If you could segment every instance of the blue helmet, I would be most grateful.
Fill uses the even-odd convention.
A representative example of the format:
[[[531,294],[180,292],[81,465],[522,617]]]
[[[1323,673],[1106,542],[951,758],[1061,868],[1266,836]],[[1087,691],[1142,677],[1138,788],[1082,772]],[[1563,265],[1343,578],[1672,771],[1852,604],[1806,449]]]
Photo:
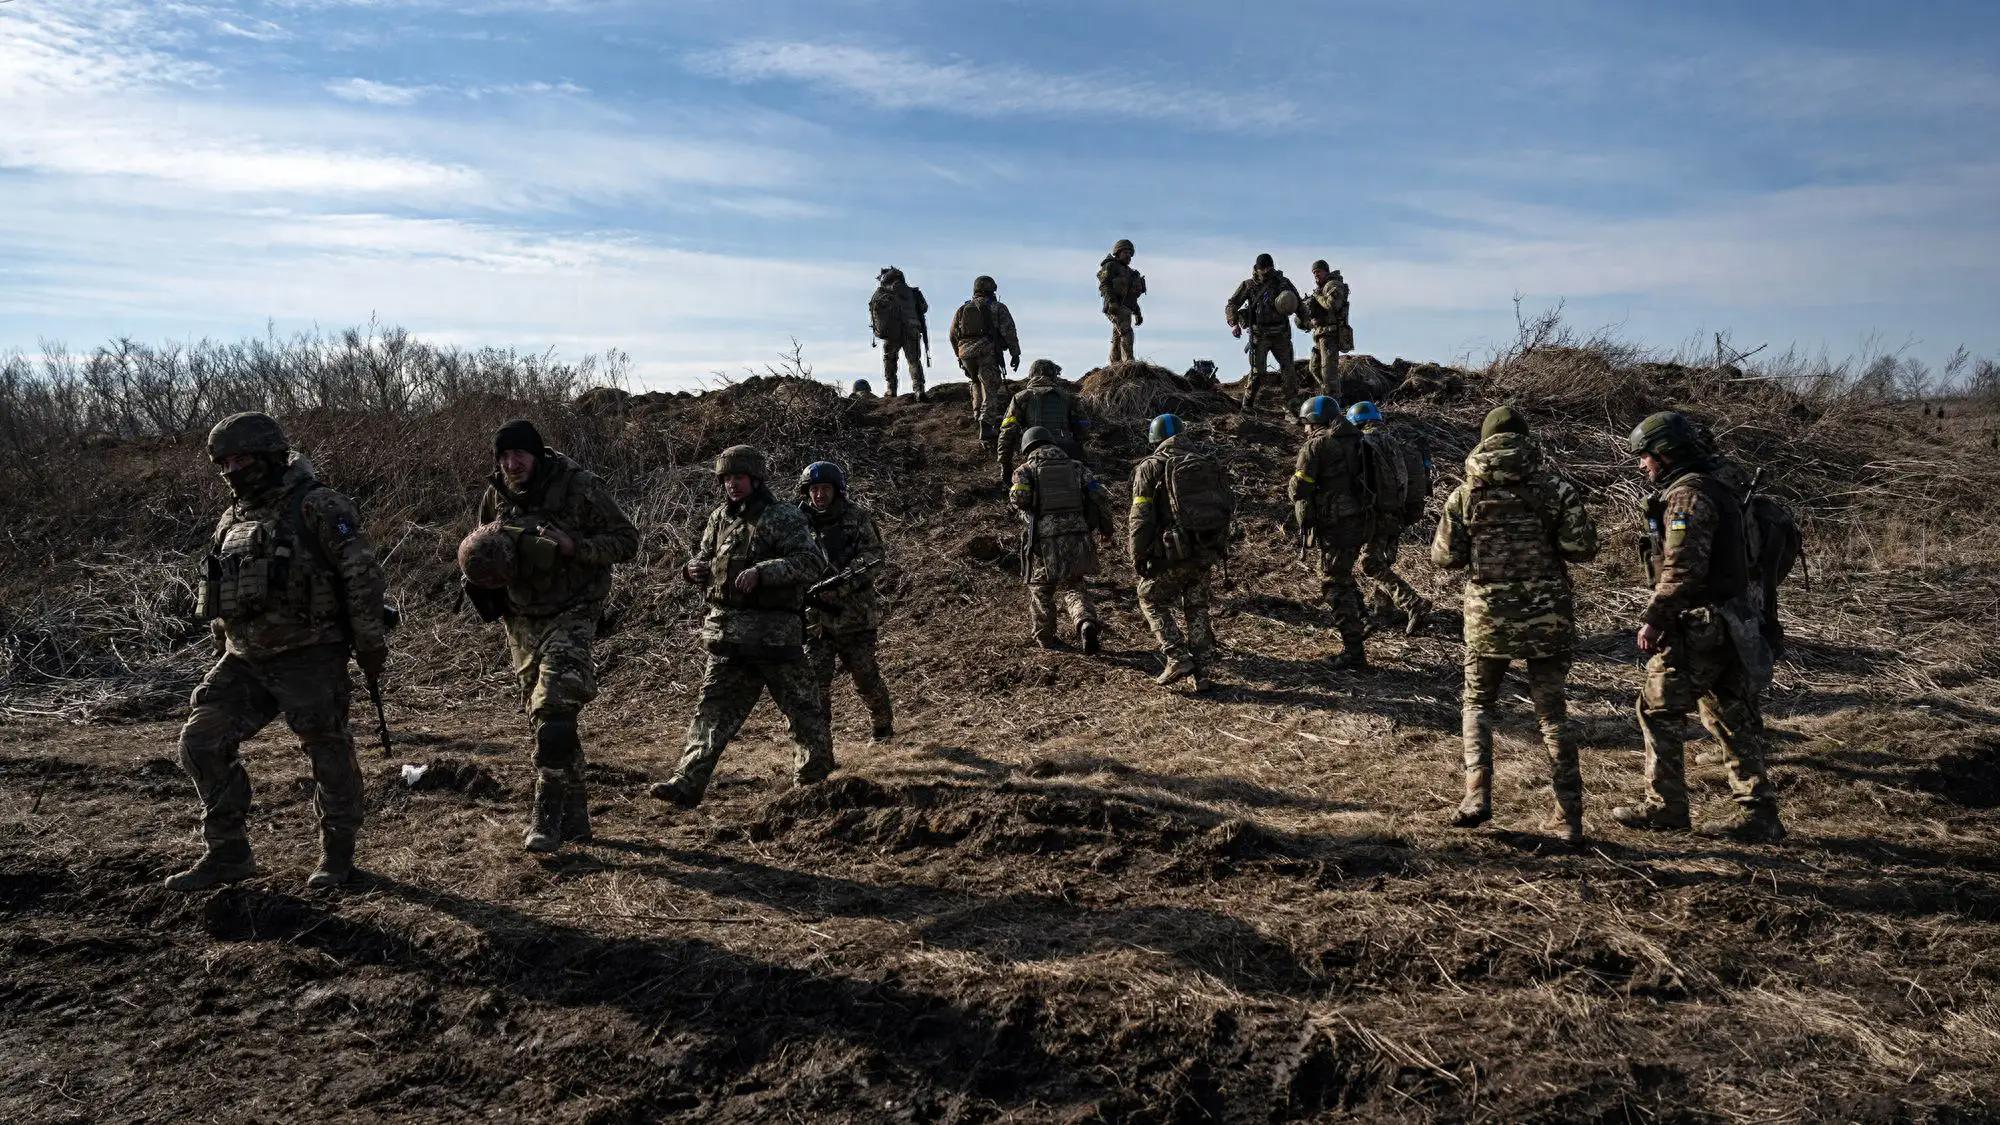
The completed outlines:
[[[1151,443],[1156,444],[1182,433],[1184,426],[1176,414],[1164,413],[1154,418],[1149,427],[1148,436]]]
[[[845,495],[846,483],[843,471],[835,463],[824,461],[816,461],[807,466],[801,473],[798,482],[798,492],[804,494],[813,484],[832,484],[840,495]]]
[[[1371,401],[1361,401],[1349,407],[1346,413],[1347,421],[1358,426],[1368,423],[1381,422],[1384,418],[1378,407]]]
[[[1341,408],[1339,402],[1330,396],[1320,395],[1309,399],[1300,407],[1299,418],[1303,424],[1330,425],[1341,417]]]

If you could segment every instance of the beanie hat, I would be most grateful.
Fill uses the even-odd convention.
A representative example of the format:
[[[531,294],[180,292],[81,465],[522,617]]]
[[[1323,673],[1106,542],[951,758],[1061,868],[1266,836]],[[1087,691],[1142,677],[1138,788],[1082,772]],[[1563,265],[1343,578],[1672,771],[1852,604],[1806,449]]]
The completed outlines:
[[[542,437],[533,423],[525,419],[515,419],[504,424],[497,432],[494,443],[494,451],[496,458],[510,450],[523,450],[540,457],[546,447]]]
[[[1481,427],[1481,441],[1500,433],[1510,433],[1524,435],[1529,433],[1528,423],[1525,417],[1510,406],[1502,406],[1496,408],[1487,414]]]

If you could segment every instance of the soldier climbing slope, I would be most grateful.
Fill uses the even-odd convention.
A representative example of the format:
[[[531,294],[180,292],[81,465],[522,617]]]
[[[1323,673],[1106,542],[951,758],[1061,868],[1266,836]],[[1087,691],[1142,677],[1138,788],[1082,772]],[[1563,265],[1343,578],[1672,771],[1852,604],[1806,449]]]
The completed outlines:
[[[893,736],[892,703],[877,660],[877,639],[882,616],[872,571],[884,562],[883,544],[871,512],[848,498],[846,477],[837,465],[823,461],[810,464],[799,477],[800,506],[814,538],[834,573],[809,590],[806,611],[807,656],[816,676],[823,725],[831,729],[833,685],[838,665],[848,672],[871,715],[873,740],[880,742]]]
[[[1000,426],[997,444],[998,456],[1003,468],[1003,480],[1011,481],[1023,434],[1029,429],[1037,427],[1047,430],[1057,445],[1072,458],[1080,461],[1084,459],[1083,441],[1090,434],[1091,422],[1075,391],[1062,382],[1060,366],[1047,359],[1038,359],[1031,364],[1026,384],[1009,401]]]
[[[1101,262],[1097,277],[1104,312],[1112,327],[1109,363],[1134,360],[1134,327],[1144,323],[1138,300],[1147,292],[1144,275],[1130,266],[1136,249],[1130,239],[1118,239],[1110,253]]]
[[[1405,634],[1415,634],[1431,604],[1394,570],[1404,532],[1420,520],[1431,488],[1430,461],[1414,435],[1406,437],[1391,430],[1375,403],[1363,400],[1347,410],[1348,421],[1362,431],[1366,488],[1373,501],[1373,530],[1360,555],[1360,570],[1369,583],[1370,609],[1382,613],[1384,604],[1403,615]]]
[[[1148,431],[1155,452],[1135,465],[1128,533],[1129,553],[1139,576],[1137,595],[1140,609],[1161,648],[1167,664],[1156,682],[1164,686],[1192,676],[1196,692],[1207,689],[1215,642],[1209,616],[1211,570],[1226,557],[1236,498],[1227,471],[1210,449],[1185,432],[1181,419],[1170,413],[1153,418]],[[1185,617],[1185,630],[1173,619],[1177,610]]]
[[[1091,532],[1108,541],[1113,529],[1101,484],[1083,465],[1066,454],[1048,431],[1036,426],[1022,435],[1026,462],[1014,473],[1009,502],[1022,514],[1026,528],[1023,557],[1034,640],[1045,649],[1057,648],[1056,599],[1061,596],[1077,631],[1084,653],[1097,653],[1102,633],[1092,603],[1086,579],[1099,569],[1098,553]]]
[[[973,281],[973,297],[962,304],[953,316],[949,340],[972,389],[972,419],[983,443],[995,442],[1004,396],[1003,356],[1013,370],[1019,368],[1021,349],[1013,317],[1005,304],[997,300],[997,281],[984,274]]]
[[[878,273],[878,286],[869,299],[871,331],[882,343],[883,371],[887,397],[896,397],[898,382],[897,366],[899,354],[907,361],[913,393],[918,401],[927,401],[924,370],[920,348],[927,344],[927,303],[920,289],[909,286],[901,270],[891,265]]]
[[[1362,434],[1344,418],[1336,399],[1316,395],[1301,406],[1298,418],[1309,433],[1300,447],[1289,489],[1302,559],[1308,547],[1316,549],[1322,599],[1328,604],[1343,643],[1343,652],[1332,661],[1332,669],[1362,672],[1369,669],[1364,648],[1368,620],[1353,570],[1361,550],[1373,533],[1373,511],[1365,489]]]

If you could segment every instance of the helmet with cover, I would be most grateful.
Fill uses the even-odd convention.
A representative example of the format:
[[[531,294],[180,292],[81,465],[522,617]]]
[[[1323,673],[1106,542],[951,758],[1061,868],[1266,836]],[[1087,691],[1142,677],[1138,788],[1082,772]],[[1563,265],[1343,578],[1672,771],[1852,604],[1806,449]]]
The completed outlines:
[[[514,573],[516,556],[516,535],[498,521],[482,524],[461,541],[457,554],[459,568],[468,582],[475,586],[490,589],[503,588],[509,584]]]

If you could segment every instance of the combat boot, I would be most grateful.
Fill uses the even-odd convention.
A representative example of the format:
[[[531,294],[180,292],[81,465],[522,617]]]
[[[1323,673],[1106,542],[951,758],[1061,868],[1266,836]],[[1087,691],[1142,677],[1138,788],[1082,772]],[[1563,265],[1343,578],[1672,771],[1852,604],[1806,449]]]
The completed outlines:
[[[1687,809],[1672,810],[1663,804],[1649,801],[1635,806],[1619,806],[1612,809],[1611,817],[1621,825],[1630,829],[1657,831],[1687,831],[1691,825]]]
[[[176,892],[196,892],[250,878],[259,873],[247,841],[227,841],[209,844],[201,859],[188,869],[169,876],[164,882],[165,889]]]
[[[1492,773],[1490,769],[1476,769],[1466,772],[1465,797],[1447,822],[1449,827],[1460,829],[1476,828],[1488,822],[1492,816],[1491,793]]]
[[[1197,666],[1191,659],[1180,657],[1171,660],[1160,675],[1156,679],[1156,683],[1162,686],[1170,685],[1197,673]]]
[[[1408,611],[1404,629],[1405,636],[1413,636],[1419,631],[1423,623],[1433,609],[1433,603],[1427,599],[1419,598],[1417,604]]]
[[[649,795],[672,804],[684,810],[692,810],[698,806],[701,800],[701,794],[695,791],[677,775],[668,781],[653,784],[648,790]]]
[[[1700,831],[1701,836],[1754,844],[1776,844],[1785,839],[1788,834],[1774,807],[1767,804],[1743,808],[1737,815],[1717,823],[1704,825]]]
[[[594,838],[591,824],[588,791],[581,761],[569,772],[565,785],[562,819],[562,839],[566,842],[589,842]]]
[[[893,722],[887,718],[875,723],[871,732],[871,741],[878,743],[886,742],[894,737]]]
[[[1343,651],[1329,660],[1329,667],[1336,671],[1352,671],[1358,673],[1365,673],[1371,670],[1366,655],[1364,637],[1359,634],[1343,635]]]
[[[1572,810],[1564,809],[1552,814],[1544,824],[1545,830],[1557,835],[1565,845],[1574,848],[1582,846],[1585,841],[1581,809]]]
[[[1085,621],[1079,628],[1079,635],[1083,653],[1087,655],[1096,655],[1101,649],[1101,627],[1096,621]]]
[[[318,867],[307,879],[307,888],[314,890],[330,889],[350,883],[357,873],[354,864],[357,837],[352,832],[321,830],[321,857]]]
[[[1212,686],[1212,680],[1205,666],[1197,665],[1193,674],[1193,692],[1200,693],[1208,691]]]
[[[527,851],[541,854],[552,853],[558,849],[562,841],[562,834],[567,774],[564,770],[544,768],[538,771],[530,826],[524,837],[524,846]]]

